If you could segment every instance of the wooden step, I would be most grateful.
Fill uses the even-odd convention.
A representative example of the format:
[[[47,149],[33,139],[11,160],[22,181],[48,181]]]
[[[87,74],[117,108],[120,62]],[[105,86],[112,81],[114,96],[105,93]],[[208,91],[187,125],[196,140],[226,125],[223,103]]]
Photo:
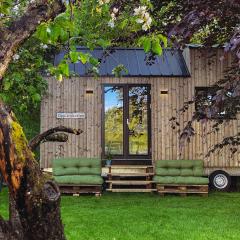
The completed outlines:
[[[109,168],[111,167],[113,169],[142,169],[153,168],[153,166],[151,165],[143,165],[145,166],[139,165],[114,165],[110,166],[105,166]]]
[[[107,180],[106,183],[111,183],[113,185],[147,185],[152,183],[155,181],[147,181],[135,180],[137,181],[129,180]]]
[[[106,189],[107,191],[114,192],[154,192],[157,190],[155,189]]]
[[[153,173],[107,173],[108,176],[118,176],[122,177],[120,176],[127,177],[136,177],[140,176],[138,177],[144,176],[142,177],[147,176],[152,176],[155,174]]]

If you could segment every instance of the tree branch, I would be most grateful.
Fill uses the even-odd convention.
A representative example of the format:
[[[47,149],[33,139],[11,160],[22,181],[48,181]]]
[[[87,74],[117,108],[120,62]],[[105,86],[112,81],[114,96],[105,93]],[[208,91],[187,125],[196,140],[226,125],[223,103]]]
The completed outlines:
[[[65,7],[61,0],[55,0],[51,1],[43,0],[38,0],[31,4],[30,4],[24,15],[17,20],[12,23],[9,27],[4,29],[0,27],[0,84],[14,53],[21,43],[27,39],[36,29],[39,24],[44,21],[47,21],[54,18],[57,15],[65,10]]]
[[[48,138],[52,135],[58,132],[62,132],[69,133],[77,135],[80,135],[83,131],[79,129],[78,130],[76,129],[71,128],[62,126],[57,126],[59,127],[52,128],[38,135],[31,140],[30,140],[28,145],[29,147],[32,151],[36,149],[36,148],[40,143],[44,141],[48,141]],[[63,137],[59,137],[60,141],[63,141],[62,138]],[[55,138],[54,141],[59,141],[58,140],[58,138]],[[53,141],[51,138],[50,139],[50,141]]]

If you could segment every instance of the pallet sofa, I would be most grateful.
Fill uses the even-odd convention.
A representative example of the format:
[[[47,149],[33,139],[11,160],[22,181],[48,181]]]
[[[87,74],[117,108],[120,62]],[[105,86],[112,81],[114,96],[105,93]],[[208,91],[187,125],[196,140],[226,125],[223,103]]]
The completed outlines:
[[[53,176],[58,185],[60,189],[61,193],[77,194],[86,193],[93,193],[97,196],[101,196],[103,180],[101,176],[101,159],[97,158],[59,158],[53,160]]]
[[[208,196],[208,185],[209,181],[207,177],[203,177],[203,160],[160,160],[156,162],[155,175],[153,179],[155,181],[158,193],[162,196],[166,193],[174,193],[182,195],[180,196],[185,196],[191,193],[195,193],[199,194],[203,196]]]

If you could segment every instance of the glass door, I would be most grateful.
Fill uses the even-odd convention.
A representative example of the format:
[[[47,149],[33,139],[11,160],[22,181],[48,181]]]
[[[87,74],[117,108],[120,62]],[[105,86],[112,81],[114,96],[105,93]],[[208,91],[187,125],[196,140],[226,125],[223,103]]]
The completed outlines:
[[[104,85],[103,88],[104,103],[103,120],[103,156],[110,154],[113,158],[124,159],[133,159],[135,158],[150,159],[150,148],[151,150],[150,142],[151,138],[150,137],[150,85],[134,85],[130,84],[128,85]]]
[[[128,89],[128,111],[129,115],[127,121],[128,129],[129,151],[129,155],[149,155],[149,133],[148,128],[149,120],[148,116],[149,110],[149,90],[147,86],[130,86]]]

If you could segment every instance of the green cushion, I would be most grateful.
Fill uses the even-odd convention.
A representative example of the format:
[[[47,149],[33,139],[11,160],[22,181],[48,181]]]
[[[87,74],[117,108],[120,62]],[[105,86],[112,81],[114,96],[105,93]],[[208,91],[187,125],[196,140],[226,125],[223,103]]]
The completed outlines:
[[[166,184],[174,184],[176,181],[176,177],[166,176],[165,177],[161,176],[154,176],[153,180],[157,183]]]
[[[180,169],[174,168],[157,168],[156,170],[156,174],[162,176],[176,176],[180,175]]]
[[[53,162],[53,174],[54,176],[71,175],[79,175],[77,174],[84,175],[100,175],[101,173],[101,159],[97,158],[60,158],[58,159],[54,159]]]
[[[203,167],[203,161],[201,160],[180,160],[181,164],[181,168],[190,168],[199,167]]]
[[[193,176],[193,169],[191,168],[182,168],[181,170],[181,174],[179,175],[184,176]]]
[[[75,184],[92,185],[101,185],[103,183],[103,179],[99,176],[95,175],[67,175],[63,176],[55,176],[54,178],[57,183],[62,184]]]
[[[101,169],[97,168],[81,167],[58,167],[53,169],[53,175],[55,176],[72,175],[100,175],[101,173]]]
[[[167,168],[165,167],[169,168],[167,167],[172,168],[180,168],[181,166],[181,160],[160,160],[156,162],[156,168]]]
[[[101,167],[101,159],[99,158],[58,158],[53,160],[53,168],[65,166],[63,167],[77,167],[75,166],[84,167]]]
[[[188,177],[178,176],[174,177],[168,176],[162,177],[164,176],[155,176],[154,179],[155,182],[162,184],[175,184],[186,185],[184,184],[193,185],[205,185],[209,183],[209,182],[208,178],[202,177]]]
[[[204,185],[209,183],[208,178],[204,177],[193,177],[189,176],[185,177],[179,176],[180,177],[176,177],[176,184],[183,184],[198,185]]]
[[[203,174],[203,167],[196,167],[194,168],[193,169],[193,175],[196,176],[202,176]]]
[[[78,173],[78,174],[82,175],[89,174],[97,175],[101,174],[101,168],[91,167],[93,168],[85,167],[80,167]]]
[[[158,183],[165,184],[172,184],[193,185],[204,185],[209,183],[208,178],[202,177],[203,173],[203,161],[201,160],[160,160],[156,162],[156,176],[154,177],[154,181]]]
[[[184,176],[202,176],[203,174],[203,161],[201,160],[160,160],[156,162],[156,174],[162,176],[175,176],[179,175]],[[178,171],[179,169],[180,173]]]
[[[160,160],[156,161],[156,168],[160,167],[163,168],[167,167],[172,168],[188,168],[199,167],[203,167],[203,161],[201,160]]]

